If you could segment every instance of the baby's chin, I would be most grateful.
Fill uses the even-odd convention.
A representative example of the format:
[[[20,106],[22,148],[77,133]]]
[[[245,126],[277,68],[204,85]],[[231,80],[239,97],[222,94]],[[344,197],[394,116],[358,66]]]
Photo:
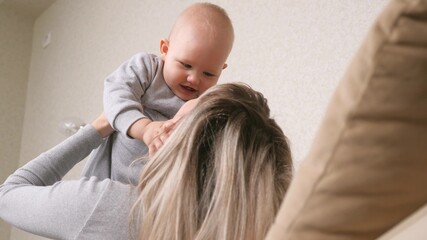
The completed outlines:
[[[178,90],[180,91],[174,91],[175,95],[177,96],[181,99],[185,101],[191,100],[197,98],[199,96],[199,92],[195,90],[191,90],[183,88],[182,88]]]

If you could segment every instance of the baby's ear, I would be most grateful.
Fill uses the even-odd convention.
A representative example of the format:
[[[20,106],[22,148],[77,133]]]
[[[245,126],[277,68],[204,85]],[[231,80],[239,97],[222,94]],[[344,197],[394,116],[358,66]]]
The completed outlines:
[[[166,39],[161,39],[160,42],[160,51],[162,59],[163,60],[165,60],[166,55],[168,51],[169,43],[170,42]]]

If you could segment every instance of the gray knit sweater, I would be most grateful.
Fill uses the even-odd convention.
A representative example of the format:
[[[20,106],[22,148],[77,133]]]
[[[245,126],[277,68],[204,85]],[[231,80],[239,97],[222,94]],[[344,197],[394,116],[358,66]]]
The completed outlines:
[[[68,181],[61,181],[62,177],[77,163],[83,159],[102,142],[101,137],[91,125],[87,125],[68,139],[29,162],[7,178],[4,184],[0,186],[0,217],[5,221],[19,228],[37,235],[55,239],[88,239],[93,240],[100,239],[107,240],[130,239],[129,226],[129,216],[130,210],[137,197],[137,192],[135,188],[129,185],[107,179],[101,181],[94,177]]]
[[[140,173],[143,165],[141,161],[132,164],[133,161],[148,154],[148,147],[141,141],[130,138],[126,133],[132,124],[139,119],[144,118],[148,118],[154,121],[164,121],[172,118],[183,104],[185,102],[177,97],[169,88],[165,82],[163,75],[163,62],[161,58],[155,55],[141,52],[136,54],[132,57],[106,78],[104,85],[104,110],[109,121],[113,127],[117,132],[113,133],[100,147],[93,152],[83,171],[82,176],[88,177],[95,176],[99,179],[109,178],[115,180],[125,183],[130,183],[137,185]]]

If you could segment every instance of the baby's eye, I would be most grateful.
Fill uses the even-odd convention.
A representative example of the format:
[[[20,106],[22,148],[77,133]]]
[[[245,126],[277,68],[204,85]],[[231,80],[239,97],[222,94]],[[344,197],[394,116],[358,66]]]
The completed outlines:
[[[213,77],[216,75],[208,72],[203,72],[204,75],[208,77]]]
[[[189,69],[190,69],[193,67],[189,64],[185,64],[187,63],[180,62],[183,67]]]

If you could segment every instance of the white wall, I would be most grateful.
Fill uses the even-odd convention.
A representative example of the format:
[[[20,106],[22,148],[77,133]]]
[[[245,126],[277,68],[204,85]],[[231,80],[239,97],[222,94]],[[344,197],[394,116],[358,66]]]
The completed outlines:
[[[13,11],[5,7],[0,7],[0,116],[0,164],[0,184],[17,168],[19,161],[19,153],[21,142],[22,127],[24,116],[24,107],[26,95],[26,90],[31,49],[32,30],[34,19]],[[0,239],[9,239],[10,231],[10,226],[0,219]]]
[[[228,12],[234,23],[236,35],[235,46],[228,61],[229,66],[223,74],[220,82],[243,81],[264,93],[269,100],[272,112],[290,139],[297,166],[308,150],[327,103],[332,92],[372,22],[386,3],[386,0],[275,0],[253,0],[241,1],[215,0],[211,2],[222,5]],[[111,72],[122,62],[138,51],[158,52],[160,38],[166,37],[174,20],[181,10],[194,1],[190,0],[172,1],[160,0],[90,0],[58,0],[35,21],[33,43],[20,156],[21,165],[65,138],[58,130],[58,124],[64,117],[78,116],[88,123],[102,111],[102,85],[104,77]],[[11,239],[39,239],[14,228]],[[41,40],[49,31],[52,35],[52,42],[46,49],[41,49]],[[78,177],[81,165],[67,177],[72,178]]]

